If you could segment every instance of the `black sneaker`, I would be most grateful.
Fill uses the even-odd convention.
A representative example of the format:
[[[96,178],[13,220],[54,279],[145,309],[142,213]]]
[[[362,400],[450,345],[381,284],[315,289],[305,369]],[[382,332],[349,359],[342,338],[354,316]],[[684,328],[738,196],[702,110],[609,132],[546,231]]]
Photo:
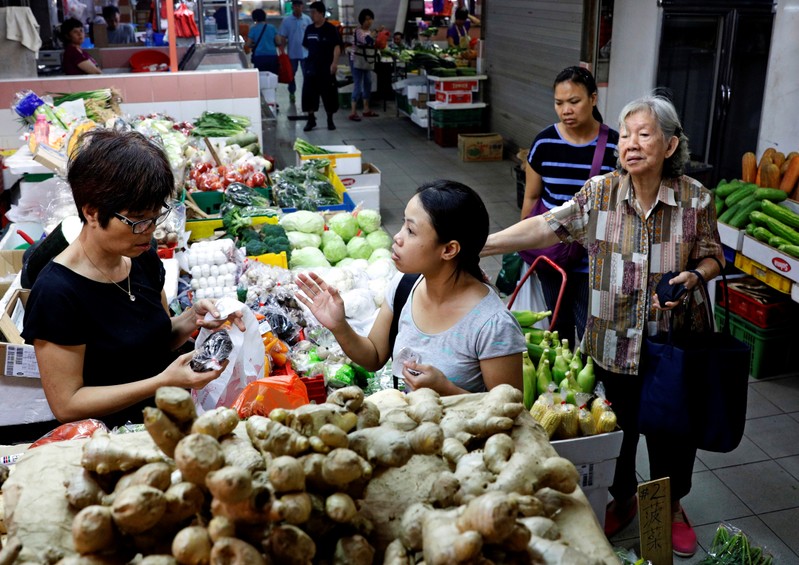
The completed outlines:
[[[303,129],[303,131],[310,131],[316,127],[316,121],[314,118],[310,118],[307,122]]]
[[[336,130],[336,127],[332,119],[328,119],[327,125],[327,129],[333,131],[331,130]]]

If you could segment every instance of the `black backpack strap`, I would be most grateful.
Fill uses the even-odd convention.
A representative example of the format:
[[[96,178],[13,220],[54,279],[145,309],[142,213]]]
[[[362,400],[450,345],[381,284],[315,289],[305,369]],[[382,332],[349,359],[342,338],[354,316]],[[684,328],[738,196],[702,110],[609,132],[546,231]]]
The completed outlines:
[[[395,292],[393,303],[393,315],[389,333],[389,351],[392,358],[394,346],[398,332],[398,324],[401,311],[407,300],[414,285],[421,275],[419,274],[404,274],[399,283]],[[394,375],[394,388],[398,388],[398,379]]]

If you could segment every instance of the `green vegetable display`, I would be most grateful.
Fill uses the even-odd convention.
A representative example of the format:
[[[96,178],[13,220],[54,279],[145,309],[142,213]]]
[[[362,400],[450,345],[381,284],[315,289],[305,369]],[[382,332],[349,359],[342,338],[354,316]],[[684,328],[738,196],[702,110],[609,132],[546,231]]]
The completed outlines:
[[[379,248],[373,251],[370,256],[368,260],[370,264],[381,259],[391,259],[392,254],[390,250]]]
[[[200,137],[230,137],[245,132],[250,125],[250,120],[245,116],[232,115],[216,112],[204,112],[194,124],[192,135]]]
[[[366,240],[374,250],[381,249],[390,250],[393,244],[393,239],[385,230],[381,229],[371,232],[366,235]]]
[[[326,150],[318,146],[312,144],[307,141],[300,138],[296,138],[293,149],[302,155],[319,155],[334,154],[334,152]]]
[[[737,565],[741,564],[750,565],[772,565],[773,557],[758,546],[753,546],[746,535],[739,529],[733,526],[722,523],[717,529],[706,558],[699,562],[699,565]]]
[[[323,253],[320,249],[312,247],[305,248],[299,249],[293,251],[289,263],[290,269],[301,268],[310,268],[329,267],[331,266],[329,262],[325,257]]]
[[[349,212],[342,212],[331,217],[328,221],[328,227],[342,238],[344,242],[348,242],[357,235],[359,229],[357,220]]]
[[[358,213],[357,218],[358,226],[364,233],[369,234],[380,229],[381,223],[381,217],[378,211],[371,209],[363,209]]]
[[[320,214],[313,212],[302,210],[286,214],[280,219],[279,224],[287,231],[297,231],[305,233],[314,233],[321,236],[324,230],[324,219]]]
[[[306,247],[314,247],[319,248],[321,244],[321,237],[317,234],[298,232],[300,231],[288,231],[287,236],[293,250],[294,249],[298,249]]]
[[[347,257],[347,247],[343,240],[338,236],[335,238],[329,238],[325,244],[324,240],[322,250],[327,260],[334,264],[338,263]],[[335,233],[333,232],[324,232],[327,233]]]
[[[369,259],[373,251],[372,247],[369,244],[364,237],[353,237],[347,244],[347,248],[348,256],[357,259]]]

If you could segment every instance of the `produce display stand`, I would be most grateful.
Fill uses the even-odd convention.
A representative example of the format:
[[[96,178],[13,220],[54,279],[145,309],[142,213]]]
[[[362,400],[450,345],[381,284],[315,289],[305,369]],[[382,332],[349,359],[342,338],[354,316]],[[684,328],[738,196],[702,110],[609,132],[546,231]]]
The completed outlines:
[[[479,109],[487,107],[487,104],[481,101],[482,91],[480,84],[481,81],[487,80],[488,76],[484,75],[445,77],[440,77],[429,75],[427,77],[428,108],[427,135],[428,139],[433,139],[433,110],[444,111]],[[459,83],[469,83],[469,87],[473,94],[471,102],[465,103],[449,103],[445,101],[438,101],[433,94],[441,86],[442,90],[447,91],[449,86],[458,84]],[[465,132],[468,133],[478,133],[476,132]]]

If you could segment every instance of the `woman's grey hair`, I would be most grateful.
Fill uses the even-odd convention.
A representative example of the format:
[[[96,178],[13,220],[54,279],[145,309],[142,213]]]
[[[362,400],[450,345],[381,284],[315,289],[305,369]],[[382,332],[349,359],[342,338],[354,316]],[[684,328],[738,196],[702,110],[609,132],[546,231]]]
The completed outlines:
[[[660,95],[648,95],[632,101],[625,105],[619,116],[619,131],[623,131],[626,118],[635,113],[644,112],[654,116],[664,137],[667,142],[673,135],[679,139],[677,148],[672,155],[665,160],[662,174],[663,178],[673,178],[681,176],[690,158],[688,143],[688,139],[683,130],[676,109],[671,101]]]

